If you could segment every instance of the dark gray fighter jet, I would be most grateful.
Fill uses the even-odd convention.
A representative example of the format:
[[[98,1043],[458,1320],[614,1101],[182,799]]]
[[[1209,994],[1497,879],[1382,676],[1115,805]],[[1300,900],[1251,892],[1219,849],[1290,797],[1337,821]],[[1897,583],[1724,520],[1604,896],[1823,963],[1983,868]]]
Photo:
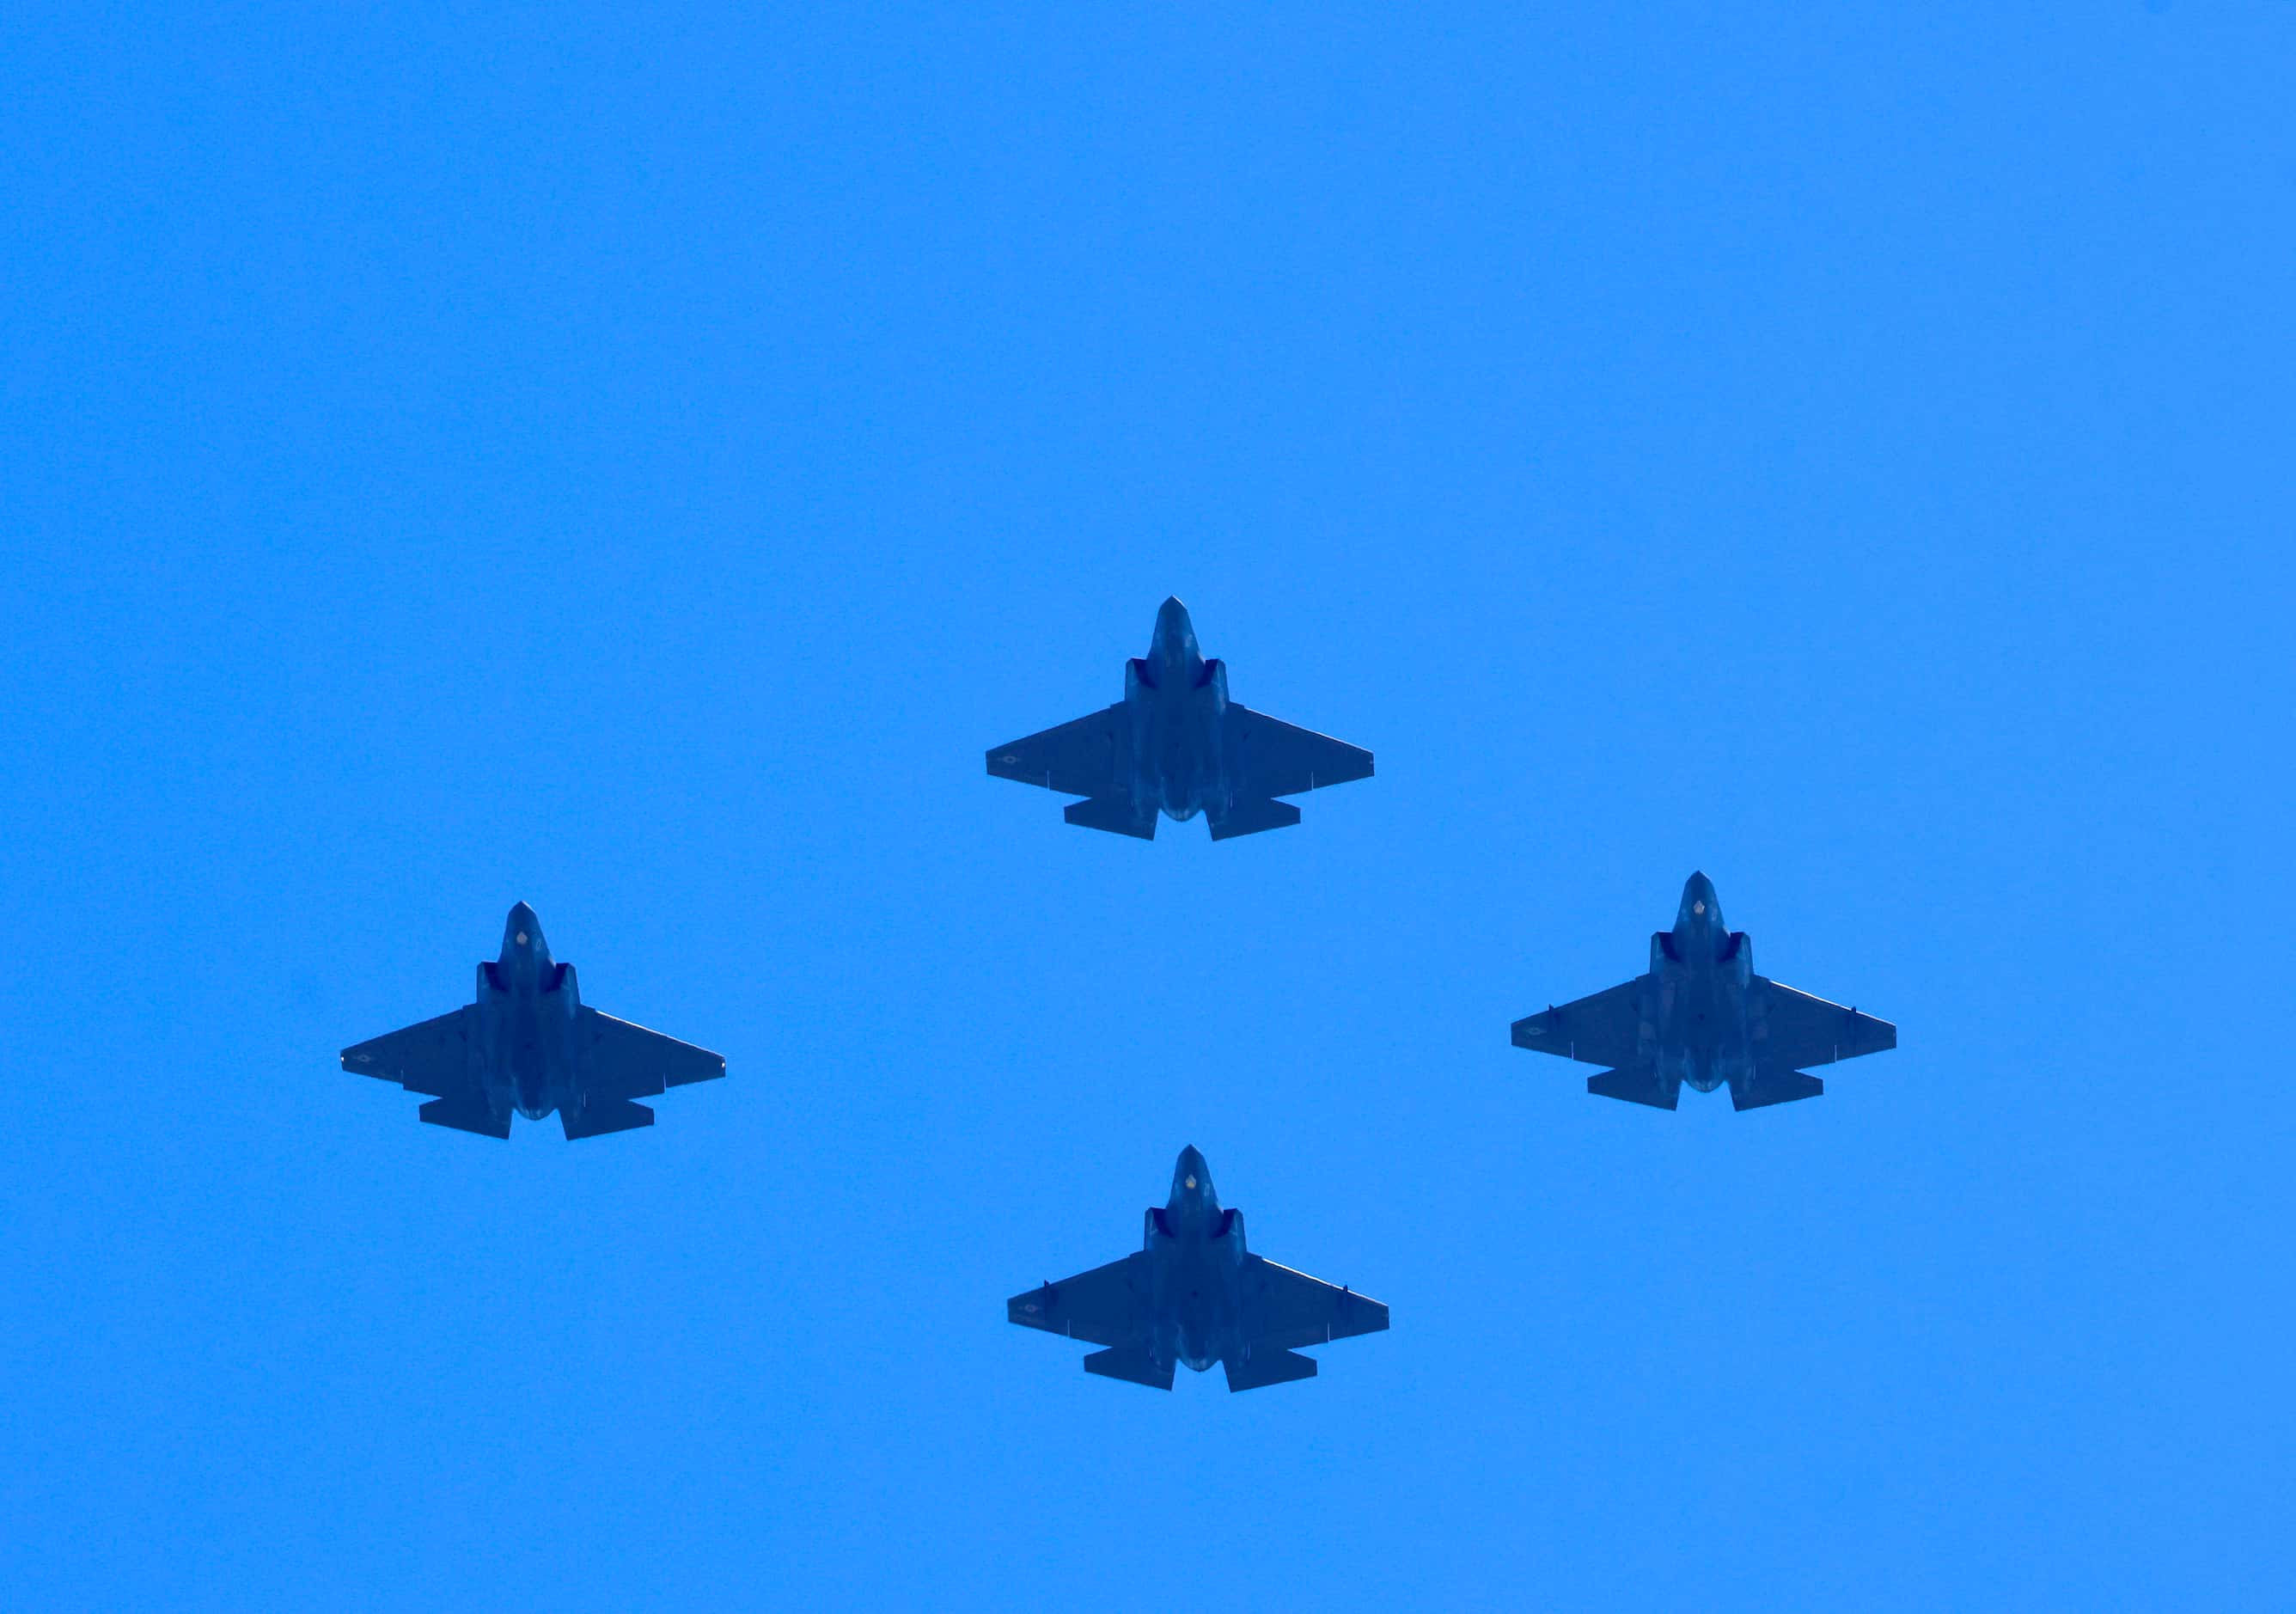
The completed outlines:
[[[1200,1372],[1220,1361],[1232,1392],[1315,1376],[1319,1364],[1296,1348],[1389,1328],[1387,1306],[1246,1252],[1241,1213],[1221,1208],[1202,1156],[1190,1146],[1178,1158],[1168,1205],[1147,1209],[1143,1251],[1008,1300],[1009,1321],[1105,1347],[1084,1358],[1086,1371],[1169,1390],[1177,1362]]]
[[[533,910],[521,901],[509,912],[499,959],[478,964],[476,1004],[346,1049],[340,1056],[345,1070],[399,1082],[407,1090],[434,1096],[417,1112],[422,1121],[507,1139],[512,1111],[537,1120],[557,1110],[568,1140],[653,1125],[654,1111],[633,1100],[661,1094],[666,1086],[722,1077],[724,1057],[581,1005],[573,965],[554,963]]]
[[[1152,840],[1160,812],[1181,823],[1204,813],[1215,840],[1298,823],[1300,810],[1278,798],[1372,775],[1371,752],[1263,715],[1230,700],[1225,664],[1201,657],[1187,611],[1177,598],[1168,598],[1160,610],[1149,655],[1128,662],[1125,700],[1092,715],[988,751],[988,774],[1087,798],[1064,808],[1069,823]]]
[[[1517,1021],[1512,1026],[1513,1045],[1613,1068],[1587,1079],[1589,1093],[1672,1110],[1683,1082],[1708,1093],[1726,1081],[1738,1110],[1817,1096],[1824,1083],[1800,1069],[1896,1047],[1894,1025],[1753,974],[1749,938],[1726,929],[1710,881],[1694,873],[1686,884],[1674,928],[1652,937],[1650,972],[1623,985]]]

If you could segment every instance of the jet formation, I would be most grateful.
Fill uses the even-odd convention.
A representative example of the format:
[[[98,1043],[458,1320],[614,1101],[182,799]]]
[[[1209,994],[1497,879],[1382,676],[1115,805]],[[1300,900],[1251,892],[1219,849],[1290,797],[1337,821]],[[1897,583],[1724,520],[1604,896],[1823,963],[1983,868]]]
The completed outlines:
[[[345,1070],[398,1082],[407,1090],[433,1096],[417,1110],[421,1121],[506,1139],[513,1113],[538,1120],[556,1110],[569,1141],[653,1125],[653,1110],[634,1100],[662,1094],[667,1087],[724,1077],[724,1057],[582,1005],[572,964],[554,963],[533,909],[521,901],[509,911],[498,958],[478,964],[476,1001],[451,1012],[346,1048],[340,1057]]]
[[[1178,1157],[1167,1204],[1146,1209],[1142,1250],[1061,1282],[1046,1283],[1008,1300],[1008,1320],[1017,1324],[1078,1339],[1103,1348],[1082,1358],[1086,1372],[1169,1390],[1178,1364],[1201,1372],[1220,1362],[1231,1392],[1314,1377],[1319,1364],[1299,1348],[1389,1329],[1388,1306],[1248,1252],[1241,1212],[1222,1208],[1203,1156],[1191,1145]]]
[[[1651,937],[1650,971],[1626,983],[1513,1022],[1513,1045],[1611,1068],[1587,1079],[1588,1093],[1672,1110],[1685,1082],[1702,1093],[1728,1083],[1734,1108],[1741,1110],[1818,1096],[1824,1082],[1800,1069],[1896,1047],[1896,1026],[1753,973],[1751,938],[1726,929],[1711,881],[1694,872],[1685,887],[1674,927]]]
[[[1064,808],[1069,823],[1152,840],[1160,815],[1183,823],[1202,814],[1215,841],[1298,823],[1300,810],[1280,798],[1372,775],[1372,753],[1233,702],[1223,662],[1201,656],[1187,610],[1174,597],[1160,607],[1148,655],[1128,663],[1124,700],[1089,716],[989,750],[988,774],[1083,798]],[[1011,1298],[1009,1321],[1100,1347],[1082,1360],[1087,1372],[1169,1390],[1180,1364],[1200,1372],[1220,1363],[1232,1392],[1313,1377],[1319,1364],[1301,1348],[1390,1327],[1387,1306],[1249,1252],[1240,1213],[1221,1207],[1203,1156],[1192,1146],[1179,1155],[1167,1203],[1146,1210],[1142,1249],[1119,1260]],[[1895,1047],[1892,1024],[1754,974],[1749,938],[1726,929],[1711,881],[1692,874],[1672,928],[1652,936],[1649,971],[1623,984],[1514,1022],[1513,1045],[1604,1067],[1586,1081],[1589,1094],[1672,1110],[1685,1084],[1704,1093],[1727,1083],[1739,1110],[1818,1096],[1824,1084],[1803,1069]],[[554,961],[533,909],[521,902],[510,910],[498,957],[478,965],[476,1000],[450,1012],[342,1050],[342,1067],[429,1096],[417,1113],[423,1122],[507,1139],[513,1114],[537,1120],[555,1111],[570,1141],[652,1125],[653,1110],[635,1101],[726,1074],[724,1057],[583,1005],[572,966]]]
[[[1372,775],[1370,751],[1267,716],[1231,700],[1225,663],[1202,657],[1188,611],[1177,598],[1168,598],[1160,609],[1148,655],[1128,662],[1124,699],[1095,713],[990,750],[986,763],[990,774],[1086,798],[1064,807],[1068,823],[1152,840],[1160,814],[1183,823],[1202,813],[1214,841],[1292,825],[1301,819],[1299,807],[1277,799]]]

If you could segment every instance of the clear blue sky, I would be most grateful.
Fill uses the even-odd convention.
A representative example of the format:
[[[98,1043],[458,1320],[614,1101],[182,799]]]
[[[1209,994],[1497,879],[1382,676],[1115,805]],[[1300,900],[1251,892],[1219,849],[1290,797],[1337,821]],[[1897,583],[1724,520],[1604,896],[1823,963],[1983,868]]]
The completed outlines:
[[[2292,1577],[2289,660],[2296,5],[2272,3],[1346,7],[874,6],[200,9],[31,3],[0,21],[0,1584],[10,1609],[1590,1608],[2284,1606]],[[1194,823],[1144,844],[1064,827],[1057,799],[984,776],[983,748],[1112,700],[1165,594],[1180,594],[1242,700],[1376,750],[1378,778],[1305,799],[1302,827],[1213,848]],[[1192,1142],[1265,1253],[1389,1301],[1393,1331],[1327,1348],[1317,1381],[1231,1397],[1215,1373],[1163,1396],[1084,1376],[1076,1349],[1005,1323],[1007,1294],[1122,1254]],[[1830,1071],[1824,1099],[1747,1116],[1694,1094],[1672,1116],[1587,1097],[1580,1070],[1508,1048],[1511,1019],[1631,975],[1699,866],[1770,974],[1898,1020],[1902,1049]],[[545,1122],[503,1143],[418,1126],[412,1097],[340,1072],[339,1047],[455,1005],[523,897],[599,1006],[725,1051],[731,1079],[667,1096],[654,1130],[570,1147]]]

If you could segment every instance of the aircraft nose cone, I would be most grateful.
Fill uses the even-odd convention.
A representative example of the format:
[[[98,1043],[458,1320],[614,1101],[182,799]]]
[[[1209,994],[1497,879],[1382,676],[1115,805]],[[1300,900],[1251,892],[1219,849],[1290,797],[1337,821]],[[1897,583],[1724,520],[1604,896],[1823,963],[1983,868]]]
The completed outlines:
[[[1159,610],[1154,635],[1153,655],[1168,661],[1179,662],[1191,660],[1196,653],[1196,641],[1189,614],[1184,604],[1175,596],[1167,598]]]
[[[516,945],[522,946],[530,945],[539,937],[540,929],[536,913],[528,904],[521,901],[513,905],[506,919],[505,936]]]
[[[1208,1194],[1210,1191],[1210,1179],[1204,1156],[1192,1145],[1182,1150],[1176,1165],[1174,1181],[1176,1190],[1189,1194]]]
[[[1680,906],[1680,914],[1684,919],[1719,924],[1718,905],[1712,882],[1701,872],[1694,872],[1685,884]]]

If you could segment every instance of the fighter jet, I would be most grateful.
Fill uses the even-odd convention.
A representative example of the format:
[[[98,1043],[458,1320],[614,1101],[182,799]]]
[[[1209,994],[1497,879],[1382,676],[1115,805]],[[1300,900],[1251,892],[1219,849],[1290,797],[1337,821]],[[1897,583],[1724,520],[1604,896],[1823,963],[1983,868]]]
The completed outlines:
[[[477,965],[477,1002],[440,1017],[347,1048],[340,1055],[345,1070],[396,1081],[410,1091],[434,1096],[417,1111],[424,1122],[507,1139],[512,1111],[535,1120],[557,1110],[569,1140],[653,1125],[653,1110],[633,1100],[661,1094],[666,1086],[722,1077],[724,1057],[583,1006],[573,965],[554,962],[533,909],[521,901],[509,912],[499,958]]]
[[[1240,1212],[1222,1209],[1202,1155],[1192,1146],[1179,1155],[1167,1206],[1147,1209],[1143,1251],[1057,1283],[1052,1282],[1008,1300],[1009,1321],[1105,1347],[1082,1359],[1086,1372],[1169,1390],[1178,1362],[1199,1372],[1221,1361],[1232,1392],[1316,1376],[1319,1364],[1295,1348],[1389,1328],[1387,1306],[1247,1252]]]
[[[1684,1081],[1702,1093],[1728,1082],[1734,1108],[1740,1110],[1818,1096],[1824,1083],[1800,1069],[1896,1047],[1894,1025],[1754,974],[1749,937],[1726,929],[1711,881],[1695,872],[1685,885],[1675,926],[1652,936],[1649,972],[1620,986],[1520,1020],[1512,1028],[1513,1045],[1612,1068],[1587,1079],[1590,1094],[1673,1110]]]
[[[1160,811],[1179,823],[1205,813],[1214,841],[1297,823],[1301,813],[1279,798],[1372,775],[1371,752],[1285,723],[1230,701],[1225,663],[1202,658],[1187,610],[1177,598],[1168,598],[1160,610],[1148,656],[1128,661],[1124,700],[1095,714],[988,750],[988,774],[1086,798],[1064,808],[1068,823],[1153,840]]]

